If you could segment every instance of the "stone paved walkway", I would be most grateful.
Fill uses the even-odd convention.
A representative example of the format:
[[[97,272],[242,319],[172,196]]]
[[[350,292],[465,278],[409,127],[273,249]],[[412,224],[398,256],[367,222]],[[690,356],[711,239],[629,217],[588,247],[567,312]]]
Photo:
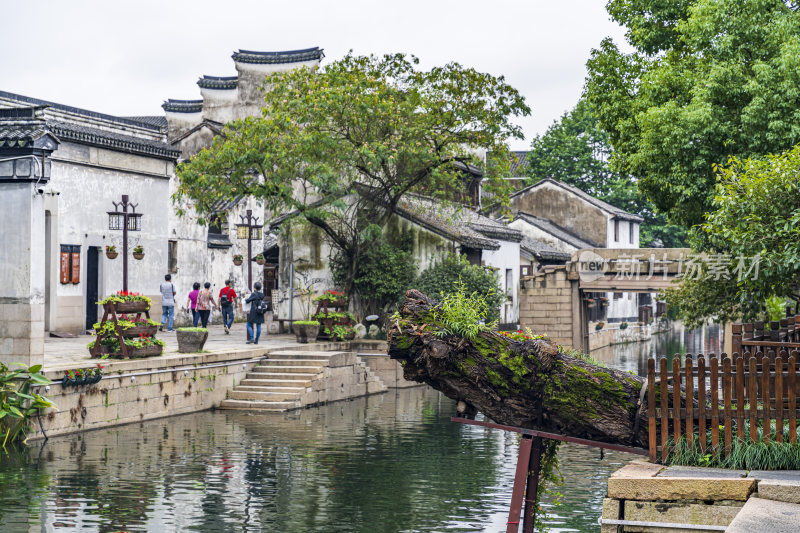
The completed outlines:
[[[68,368],[76,363],[81,364],[98,360],[92,360],[86,346],[94,337],[87,335],[81,335],[76,338],[67,339],[46,337],[45,341],[44,358],[46,369]],[[246,331],[244,323],[235,323],[232,328],[230,334],[225,334],[223,327],[219,325],[209,325],[209,337],[204,347],[204,352],[221,353],[253,350],[256,346],[246,343]],[[294,335],[283,334],[279,335],[266,335],[262,327],[262,334],[257,347],[270,348],[278,348],[297,345]],[[163,354],[168,355],[177,353],[178,346],[175,332],[158,332],[157,337],[165,341],[166,345]],[[154,361],[159,358],[149,358]]]

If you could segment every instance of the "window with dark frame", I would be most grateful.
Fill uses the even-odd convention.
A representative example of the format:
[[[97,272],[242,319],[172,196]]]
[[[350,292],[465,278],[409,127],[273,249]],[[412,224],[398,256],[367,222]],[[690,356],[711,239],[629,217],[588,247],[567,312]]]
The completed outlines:
[[[209,222],[209,233],[214,234],[223,235],[227,235],[228,224],[227,223],[227,217],[225,213],[219,213],[214,215]]]
[[[175,240],[168,240],[168,272],[173,273],[177,273],[178,269],[177,262],[177,248],[178,242]]]
[[[630,234],[630,244],[633,244],[634,242],[634,226],[633,222],[629,222]]]
[[[81,245],[63,245],[62,243],[60,257],[60,284],[80,284],[80,254]]]
[[[619,242],[619,220],[615,218],[614,223],[614,242]]]

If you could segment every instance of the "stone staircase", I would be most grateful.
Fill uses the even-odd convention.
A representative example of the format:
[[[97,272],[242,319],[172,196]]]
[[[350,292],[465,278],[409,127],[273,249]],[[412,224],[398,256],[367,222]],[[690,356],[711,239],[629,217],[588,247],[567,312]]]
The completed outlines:
[[[326,387],[326,380],[332,372],[327,371],[332,359],[337,360],[336,368],[353,367],[353,372],[363,372],[366,377],[365,381],[379,381],[364,363],[353,352],[345,351],[282,350],[272,352],[248,373],[245,378],[228,393],[228,398],[222,401],[220,408],[229,409],[268,411],[278,412],[299,408],[318,403],[321,397],[319,391]],[[368,392],[365,385],[364,393],[378,392],[375,386]]]

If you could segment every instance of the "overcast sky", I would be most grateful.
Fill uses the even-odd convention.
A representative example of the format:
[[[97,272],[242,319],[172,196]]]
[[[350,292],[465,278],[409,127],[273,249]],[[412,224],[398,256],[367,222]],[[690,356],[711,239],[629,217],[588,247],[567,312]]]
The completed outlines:
[[[3,28],[0,32],[0,89],[115,115],[163,115],[160,105],[167,98],[189,99],[200,98],[196,80],[201,75],[236,75],[231,54],[236,49],[275,51],[321,46],[325,51],[325,63],[341,57],[351,49],[358,54],[401,52],[416,54],[425,68],[454,60],[494,75],[502,75],[525,96],[533,115],[520,120],[527,139],[511,143],[512,149],[527,149],[531,140],[578,101],[586,73],[585,64],[590,52],[607,35],[622,43],[623,30],[609,19],[602,0],[438,1],[409,0],[390,2],[358,0],[277,2],[224,0],[162,1],[3,1]]]

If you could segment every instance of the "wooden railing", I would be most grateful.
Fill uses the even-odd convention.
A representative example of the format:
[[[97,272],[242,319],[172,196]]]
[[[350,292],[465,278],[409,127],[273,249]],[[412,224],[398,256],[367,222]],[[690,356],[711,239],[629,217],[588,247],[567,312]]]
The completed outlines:
[[[800,353],[788,336],[776,351],[771,345],[762,350],[752,341],[745,345],[742,339],[744,352],[735,352],[731,358],[724,353],[718,357],[686,354],[681,367],[681,355],[675,354],[670,366],[666,358],[648,359],[647,396],[650,461],[666,460],[672,443],[678,442],[683,435],[690,446],[696,439],[701,452],[730,454],[733,438],[755,442],[759,439],[758,428],[763,427],[762,437],[765,441],[771,439],[772,420],[775,421],[775,441],[784,441],[784,427],[788,427],[788,441],[797,443],[797,408],[800,385],[797,381],[797,365],[800,360]],[[800,328],[800,321],[792,320],[791,336],[795,334],[795,323]],[[710,443],[707,435],[710,428]]]

